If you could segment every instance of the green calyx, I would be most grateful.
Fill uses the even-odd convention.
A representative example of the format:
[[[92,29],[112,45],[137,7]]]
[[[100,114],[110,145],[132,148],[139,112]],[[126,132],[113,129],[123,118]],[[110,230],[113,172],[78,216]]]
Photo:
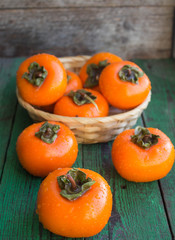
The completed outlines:
[[[55,125],[47,122],[45,122],[40,128],[38,132],[35,133],[35,136],[39,138],[44,142],[50,144],[54,142],[56,140],[58,131],[59,131],[60,127],[59,125]]]
[[[110,63],[107,62],[107,60],[103,60],[105,61],[101,61],[97,64],[93,64],[93,63],[88,65],[87,67],[87,71],[88,77],[84,85],[84,87],[89,88],[91,88],[97,86],[99,83],[99,78],[101,73],[104,68],[110,64]]]
[[[61,193],[61,196],[69,200],[74,200],[80,197],[86,192],[90,189],[90,188],[95,182],[90,177],[86,178],[86,174],[83,172],[75,168],[73,168],[69,171],[68,171],[66,175],[64,175],[57,177],[58,184],[61,190],[60,195]]]
[[[139,78],[143,76],[145,74],[136,67],[128,65],[125,65],[119,72],[119,76],[122,81],[125,81],[130,82],[135,84],[139,84],[138,83]]]
[[[71,92],[67,95],[70,97],[71,97],[74,103],[79,106],[86,104],[92,103],[96,108],[98,112],[99,110],[97,104],[96,105],[95,101],[97,97],[92,94],[92,93],[88,91],[83,89],[80,89],[76,91],[69,91]]]
[[[138,125],[135,129],[135,135],[131,136],[131,141],[137,145],[142,148],[147,149],[154,145],[158,143],[158,138],[160,138],[160,136],[159,135],[151,134],[149,130],[146,128],[139,126]]]
[[[27,80],[32,84],[35,86],[41,86],[41,85],[47,76],[48,72],[47,71],[44,67],[39,65],[37,62],[34,62],[29,65],[28,69],[29,73],[25,72],[22,77]]]
[[[68,84],[71,78],[71,76],[69,75],[67,75],[67,82]]]

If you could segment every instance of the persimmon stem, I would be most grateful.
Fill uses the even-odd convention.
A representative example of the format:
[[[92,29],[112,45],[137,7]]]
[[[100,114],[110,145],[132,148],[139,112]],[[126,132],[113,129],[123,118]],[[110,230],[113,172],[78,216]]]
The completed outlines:
[[[79,170],[80,169],[73,168],[67,172],[67,174],[57,177],[57,179],[59,186],[61,190],[60,195],[65,198],[69,200],[74,200],[82,196],[83,196],[84,193],[90,190],[91,186],[96,182],[89,177],[87,178],[85,173]]]
[[[84,89],[80,89],[78,90],[74,92],[75,91],[69,91],[71,92],[67,95],[72,98],[75,104],[79,106],[86,104],[91,103],[94,105],[98,112],[99,110],[99,109],[95,101],[97,97],[90,92]]]
[[[132,73],[131,69],[128,69],[128,74],[130,77]]]
[[[44,137],[48,138],[51,137],[52,133],[52,129],[49,127],[48,127],[45,132],[44,135]]]
[[[54,142],[56,140],[58,131],[59,131],[60,127],[59,125],[54,125],[50,123],[46,122],[40,127],[40,128],[38,132],[35,133],[35,136],[42,140],[42,141],[47,143],[50,144]]]
[[[47,76],[48,72],[47,71],[44,67],[45,66],[41,66],[36,62],[34,62],[30,64],[28,68],[28,72],[25,72],[22,77],[32,84],[33,85],[38,87],[41,86]]]
[[[43,72],[39,71],[35,73],[35,77],[38,78],[42,77],[42,73]]]
[[[83,96],[88,100],[96,107],[97,111],[99,111],[98,107],[94,100],[85,93],[81,92],[80,94]]]
[[[160,138],[160,136],[158,135],[153,134],[146,128],[139,126],[138,125],[135,129],[135,135],[132,135],[131,137],[131,141],[137,145],[142,148],[147,149],[154,145],[158,143],[158,138]]]
[[[77,185],[75,181],[71,175],[69,174],[67,174],[67,178],[71,183],[72,188],[74,191],[77,187]]]
[[[120,79],[123,81],[130,82],[136,84],[138,84],[139,78],[143,76],[145,74],[137,68],[137,67],[129,65],[124,65],[121,70],[120,70],[118,74],[119,74]]]

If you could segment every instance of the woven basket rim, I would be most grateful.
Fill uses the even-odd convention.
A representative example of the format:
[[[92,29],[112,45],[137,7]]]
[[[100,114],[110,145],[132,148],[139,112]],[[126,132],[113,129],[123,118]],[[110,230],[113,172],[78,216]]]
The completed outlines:
[[[132,116],[144,109],[148,104],[150,102],[151,96],[151,90],[144,101],[144,102],[135,108],[132,109],[125,112],[107,116],[105,117],[96,117],[92,118],[82,117],[75,117],[63,116],[47,112],[37,109],[35,107],[23,100],[19,93],[18,88],[16,88],[16,94],[19,102],[25,109],[31,113],[38,114],[46,117],[47,119],[47,116],[52,116],[50,117],[57,119],[55,118],[59,117],[59,119],[58,121],[64,120],[68,120],[72,119],[76,121],[81,122],[83,123],[85,120],[92,124],[96,122],[96,120],[99,121],[107,120],[108,121],[113,121],[114,119],[119,120],[121,120],[127,118],[132,115]],[[58,120],[54,120],[56,121]]]

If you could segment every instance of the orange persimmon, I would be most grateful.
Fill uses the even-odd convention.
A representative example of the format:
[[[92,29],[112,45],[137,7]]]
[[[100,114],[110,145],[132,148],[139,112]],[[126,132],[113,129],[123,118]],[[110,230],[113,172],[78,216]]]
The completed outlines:
[[[135,64],[135,63],[127,61],[123,61],[111,64],[104,69],[101,74],[99,80],[100,91],[111,105],[117,108],[122,109],[131,109],[141,104],[145,100],[149,93],[151,88],[151,84],[149,79],[146,74],[142,71],[140,67]]]
[[[82,88],[82,83],[78,75],[73,72],[72,72],[68,70],[66,70],[67,74],[67,86],[66,90],[64,94],[66,95],[67,94],[72,90],[74,91]]]
[[[71,167],[75,161],[77,156],[78,150],[78,145],[75,137],[72,131],[67,127],[61,123],[51,121],[47,122],[36,123],[31,125],[24,130],[19,136],[17,140],[16,148],[18,157],[20,162],[24,169],[26,169],[31,175],[43,177],[46,176],[50,172],[60,167]]]
[[[58,58],[52,55],[43,53],[44,54],[38,54],[30,57],[23,61],[19,67],[17,73],[17,85],[19,93],[24,100],[29,103],[38,106],[42,106],[49,105],[57,101],[64,93],[66,89],[67,83],[67,75],[62,63],[60,62]]]
[[[54,112],[56,114],[64,116],[77,117],[103,117],[107,116],[109,111],[109,107],[107,102],[103,96],[98,92],[90,89],[81,89],[74,92],[72,91],[66,96],[64,96],[60,99],[58,101],[55,105]]]
[[[48,175],[41,184],[38,194],[37,201],[37,209],[36,211],[39,217],[39,220],[45,228],[54,233],[62,236],[74,238],[89,237],[98,234],[106,225],[111,214],[112,206],[112,195],[110,187],[104,178],[99,174],[91,170],[86,169],[64,168],[62,169],[58,169]]]
[[[168,174],[172,167],[174,162],[174,147],[169,138],[161,131],[157,129],[153,128],[148,128],[138,127],[134,130],[135,129],[126,130],[117,136],[113,144],[112,149],[112,160],[115,167],[118,172],[121,176],[129,181],[140,182],[148,182],[160,179],[164,177]]]
[[[113,54],[108,52],[101,52],[92,56],[83,66],[80,71],[80,78],[82,81],[84,87],[87,88],[93,88],[95,91],[94,87],[98,86],[99,83],[98,83],[100,75],[102,71],[105,67],[111,63],[122,61],[122,59],[116,55]],[[97,89],[99,90],[99,88]]]

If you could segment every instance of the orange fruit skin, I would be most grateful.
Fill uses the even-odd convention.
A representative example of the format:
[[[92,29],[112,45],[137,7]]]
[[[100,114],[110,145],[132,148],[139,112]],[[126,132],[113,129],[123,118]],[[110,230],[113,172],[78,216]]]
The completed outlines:
[[[66,89],[67,83],[67,77],[66,72],[62,64],[57,57],[56,57],[52,55],[43,53],[44,54],[38,54],[30,57],[21,63],[17,72],[17,86],[20,94],[23,99],[27,102],[33,105],[40,106],[50,105],[51,104],[57,101],[64,93]],[[33,85],[27,81],[27,80],[22,77],[25,72],[28,72],[28,68],[29,66],[32,62],[37,62],[40,66],[44,66],[48,73],[47,76],[41,86],[38,87]]]
[[[71,77],[67,85],[66,92],[65,90],[65,95],[67,94],[72,90],[74,91],[82,88],[82,86],[83,88],[82,83],[78,75],[73,72],[72,72],[68,70],[66,70],[67,74],[67,75]]]
[[[120,79],[118,74],[124,65],[129,65],[137,67],[140,71],[142,71],[139,66],[132,62],[126,61],[122,61],[120,62],[111,64],[104,69],[101,74],[99,80],[100,91],[111,105],[117,108],[122,109],[131,109],[139,105],[145,100],[149,93],[151,89],[151,84],[149,79],[145,73],[144,74],[143,76],[139,78],[138,84],[123,81]]]
[[[98,92],[91,89],[84,89],[90,92],[97,97],[95,101],[96,105],[97,104],[99,110],[98,112],[94,104],[90,103],[89,104],[85,104],[81,106],[76,105],[73,101],[69,96],[64,96],[60,99],[58,101],[55,105],[54,112],[56,114],[64,116],[77,117],[103,117],[107,116],[109,111],[109,107],[107,102],[103,96]]]
[[[38,123],[31,125],[24,130],[19,136],[17,140],[16,147],[18,157],[20,162],[24,169],[28,171],[31,174],[35,176],[44,177],[48,175],[48,173],[60,167],[71,167],[75,161],[77,156],[78,150],[78,145],[75,137],[71,130],[67,127],[61,123],[49,121],[49,123],[56,124],[60,126],[60,130],[58,131],[56,140],[52,144],[48,144],[42,141],[42,140],[35,136],[35,134],[39,129],[44,122]]]
[[[157,129],[153,128],[147,128],[153,134],[159,135],[160,137],[157,144],[152,146],[148,149],[144,149],[131,142],[131,135],[134,135],[134,129],[127,130],[118,135],[113,144],[112,149],[112,160],[115,167],[117,171],[121,176],[129,181],[140,182],[147,182],[154,181],[160,179],[164,177],[168,174],[172,167],[174,162],[174,147],[170,140],[164,133]]]
[[[106,62],[111,63],[122,61],[122,59],[116,55],[113,54],[108,52],[101,52],[99,53],[98,53],[92,56],[83,66],[80,71],[80,75],[79,73],[80,79],[82,80],[83,86],[86,81],[88,77],[87,70],[87,66],[90,64],[95,63],[93,64],[98,64],[99,62],[105,60],[109,60]],[[95,90],[97,89],[94,89],[95,87],[93,89]]]
[[[111,214],[112,206],[112,195],[110,187],[104,178],[99,174],[91,170],[83,169],[79,169],[88,175],[86,176],[91,178],[96,181],[87,192],[82,196],[77,199],[70,201],[66,199],[60,195],[60,189],[57,181],[57,177],[61,175],[65,175],[71,168],[65,168],[63,169],[58,169],[48,175],[41,184],[38,194],[37,201],[37,212],[39,216],[39,220],[45,228],[54,233],[62,236],[74,238],[89,237],[98,234],[106,225]]]

